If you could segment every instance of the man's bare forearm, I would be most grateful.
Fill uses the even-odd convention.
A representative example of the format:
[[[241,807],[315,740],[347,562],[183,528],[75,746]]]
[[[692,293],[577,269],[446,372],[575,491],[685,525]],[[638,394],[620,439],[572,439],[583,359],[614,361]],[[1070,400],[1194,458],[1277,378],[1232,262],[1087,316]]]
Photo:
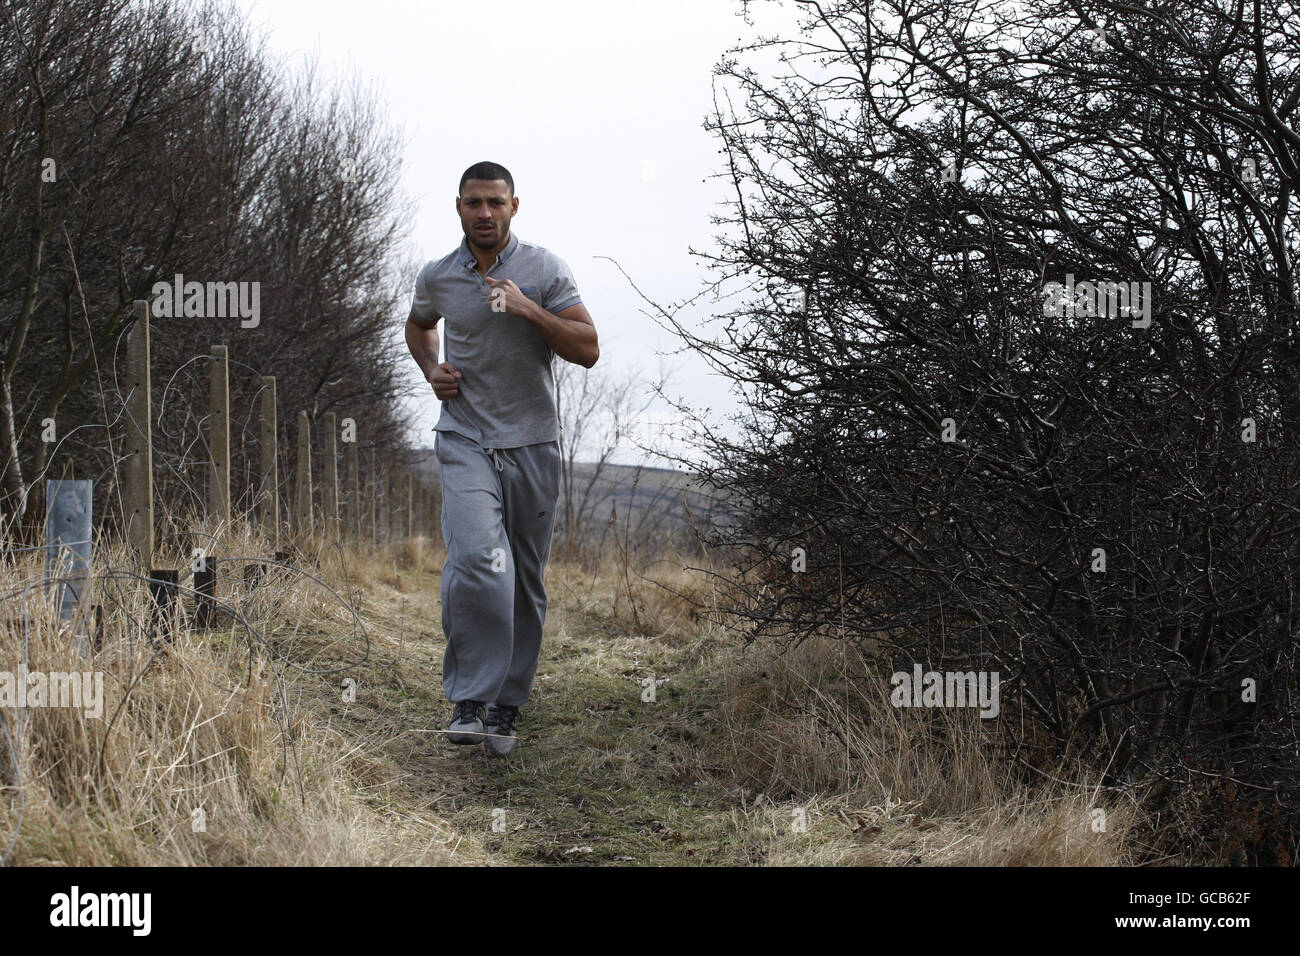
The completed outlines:
[[[599,357],[599,349],[597,332],[593,325],[559,316],[530,301],[528,305],[529,311],[525,318],[532,323],[544,340],[559,357],[569,362],[589,368],[593,367]]]
[[[406,343],[413,357],[428,380],[438,364],[440,342],[437,327],[427,328],[408,318],[405,330]]]

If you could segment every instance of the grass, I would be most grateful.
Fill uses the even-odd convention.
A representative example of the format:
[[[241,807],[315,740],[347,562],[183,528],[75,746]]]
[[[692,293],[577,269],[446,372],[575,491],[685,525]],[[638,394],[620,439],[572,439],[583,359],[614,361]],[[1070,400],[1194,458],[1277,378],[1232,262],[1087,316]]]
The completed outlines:
[[[322,552],[321,568],[306,568],[342,594],[355,594],[364,634],[323,587],[300,575],[272,575],[258,593],[224,592],[266,641],[251,640],[236,621],[209,632],[179,630],[162,651],[143,640],[144,598],[128,579],[93,666],[104,669],[111,725],[70,710],[27,709],[18,750],[22,779],[22,825],[10,864],[237,864],[854,865],[1116,865],[1136,860],[1139,811],[1066,767],[1028,782],[998,760],[995,728],[966,714],[892,709],[885,674],[846,642],[810,641],[797,649],[741,648],[682,594],[707,599],[705,579],[674,567],[639,576],[608,567],[595,575],[552,561],[546,636],[533,697],[521,712],[519,749],[506,760],[443,739],[449,710],[441,691],[440,549],[420,540],[378,550]],[[79,665],[49,612],[29,606],[30,669]],[[0,776],[0,853],[17,825],[18,787]],[[0,661],[16,662],[23,638],[12,622],[0,631]],[[220,554],[265,554],[246,531],[225,539]],[[4,590],[40,576],[34,563],[3,569]],[[194,808],[205,809],[206,830],[192,828]],[[12,761],[0,736],[0,775]],[[111,567],[126,567],[125,554],[108,552]]]
[[[375,704],[339,715],[394,776],[401,773],[409,806],[442,819],[465,836],[473,855],[506,864],[636,864],[1114,865],[1132,861],[1133,806],[1104,801],[1095,786],[1062,778],[1032,787],[1013,782],[980,720],[895,710],[870,663],[842,642],[808,643],[787,655],[776,648],[741,650],[719,630],[693,617],[671,592],[699,593],[703,583],[682,572],[667,576],[668,591],[641,579],[628,595],[621,575],[586,577],[574,567],[552,564],[547,634],[533,697],[523,711],[519,751],[509,760],[492,759],[481,747],[454,747],[440,738],[448,713],[438,678],[442,648],[436,567],[442,555],[431,551],[370,572],[387,581],[370,594],[369,616],[375,627],[370,683]],[[637,601],[642,634],[628,626],[631,600]],[[1096,829],[1098,807],[1106,811],[1104,832]]]

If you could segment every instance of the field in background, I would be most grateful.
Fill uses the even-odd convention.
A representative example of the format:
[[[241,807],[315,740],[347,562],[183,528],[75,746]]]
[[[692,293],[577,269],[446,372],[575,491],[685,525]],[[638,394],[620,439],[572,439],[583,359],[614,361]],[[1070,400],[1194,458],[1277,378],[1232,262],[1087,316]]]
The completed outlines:
[[[578,540],[570,555],[598,556],[604,553],[612,535],[636,550],[654,554],[673,546],[692,553],[694,525],[729,525],[737,519],[721,494],[693,472],[668,468],[608,463],[598,465],[575,461],[567,475],[575,490],[573,522]],[[407,468],[421,486],[437,487],[440,481],[439,468],[434,448],[417,449],[408,459]],[[563,552],[566,503],[562,493],[555,551]]]

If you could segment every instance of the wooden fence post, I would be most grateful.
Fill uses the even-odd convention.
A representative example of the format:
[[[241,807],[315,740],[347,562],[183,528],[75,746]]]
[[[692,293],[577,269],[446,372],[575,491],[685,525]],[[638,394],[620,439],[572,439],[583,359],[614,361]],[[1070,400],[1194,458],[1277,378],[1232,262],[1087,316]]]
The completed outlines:
[[[386,492],[386,507],[388,534],[388,540],[391,544],[398,539],[398,482],[395,464],[390,457],[387,469]]]
[[[335,412],[327,412],[324,416],[326,432],[324,470],[322,478],[324,495],[325,525],[328,541],[337,542],[339,535],[339,487],[337,461],[337,439],[336,416]]]
[[[379,540],[378,525],[377,502],[379,495],[379,490],[377,485],[376,452],[372,449],[370,473],[367,482],[369,493],[368,498],[370,505],[369,509],[370,523],[371,547],[377,547]]]
[[[415,535],[415,515],[412,514],[411,507],[416,499],[411,497],[411,472],[407,472],[402,478],[404,484],[406,484],[406,494],[402,497],[406,498],[406,502],[407,518],[406,522],[407,528],[407,541],[411,540]]]
[[[259,519],[271,540],[273,555],[281,550],[278,474],[278,433],[276,387],[276,379],[272,376],[262,377],[260,444],[260,466],[258,503]]]
[[[151,570],[154,552],[151,422],[150,321],[150,303],[145,300],[134,300],[135,323],[127,337],[127,377],[125,461],[123,494],[127,537],[145,570]]]
[[[347,484],[347,509],[346,516],[348,536],[353,544],[359,545],[361,540],[361,523],[360,518],[361,508],[357,446],[356,437],[353,433],[352,440],[345,443],[345,480]]]
[[[312,500],[312,485],[310,419],[308,413],[304,410],[299,412],[298,423],[296,502],[296,526],[295,530],[300,541],[304,540],[310,535],[313,515]]]
[[[209,435],[211,451],[211,468],[209,474],[207,507],[209,515],[216,518],[221,524],[228,524],[231,510],[230,489],[230,449],[228,363],[228,346],[214,345],[211,350],[210,384]]]

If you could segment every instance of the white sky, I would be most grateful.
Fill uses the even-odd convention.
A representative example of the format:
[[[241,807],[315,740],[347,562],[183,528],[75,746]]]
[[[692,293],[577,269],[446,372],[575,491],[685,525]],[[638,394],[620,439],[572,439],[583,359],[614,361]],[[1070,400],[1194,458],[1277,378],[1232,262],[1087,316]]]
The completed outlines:
[[[737,407],[728,384],[692,351],[673,355],[681,341],[641,312],[645,305],[605,256],[615,258],[648,296],[666,305],[698,293],[705,272],[687,247],[706,248],[715,230],[708,220],[728,194],[726,180],[708,178],[721,168],[717,142],[701,126],[712,105],[712,68],[729,46],[752,35],[734,0],[657,0],[653,5],[580,0],[465,2],[420,2],[416,0],[238,0],[256,31],[268,33],[271,51],[291,68],[318,54],[324,79],[353,72],[374,85],[407,140],[403,188],[419,205],[411,236],[422,261],[445,255],[462,239],[453,204],[460,173],[473,162],[489,158],[510,168],[521,204],[511,227],[518,236],[548,247],[569,262],[600,336],[601,358],[595,369],[620,379],[639,373],[649,381],[662,365],[672,374],[666,391],[696,408],[711,408],[710,426],[734,434],[723,418]],[[437,416],[438,401],[429,393],[419,434],[426,436]],[[708,315],[706,299],[689,315],[692,326]],[[632,464],[642,457],[631,448],[614,458]],[[658,402],[649,411],[665,418],[671,409]],[[412,361],[411,375],[425,387]]]

